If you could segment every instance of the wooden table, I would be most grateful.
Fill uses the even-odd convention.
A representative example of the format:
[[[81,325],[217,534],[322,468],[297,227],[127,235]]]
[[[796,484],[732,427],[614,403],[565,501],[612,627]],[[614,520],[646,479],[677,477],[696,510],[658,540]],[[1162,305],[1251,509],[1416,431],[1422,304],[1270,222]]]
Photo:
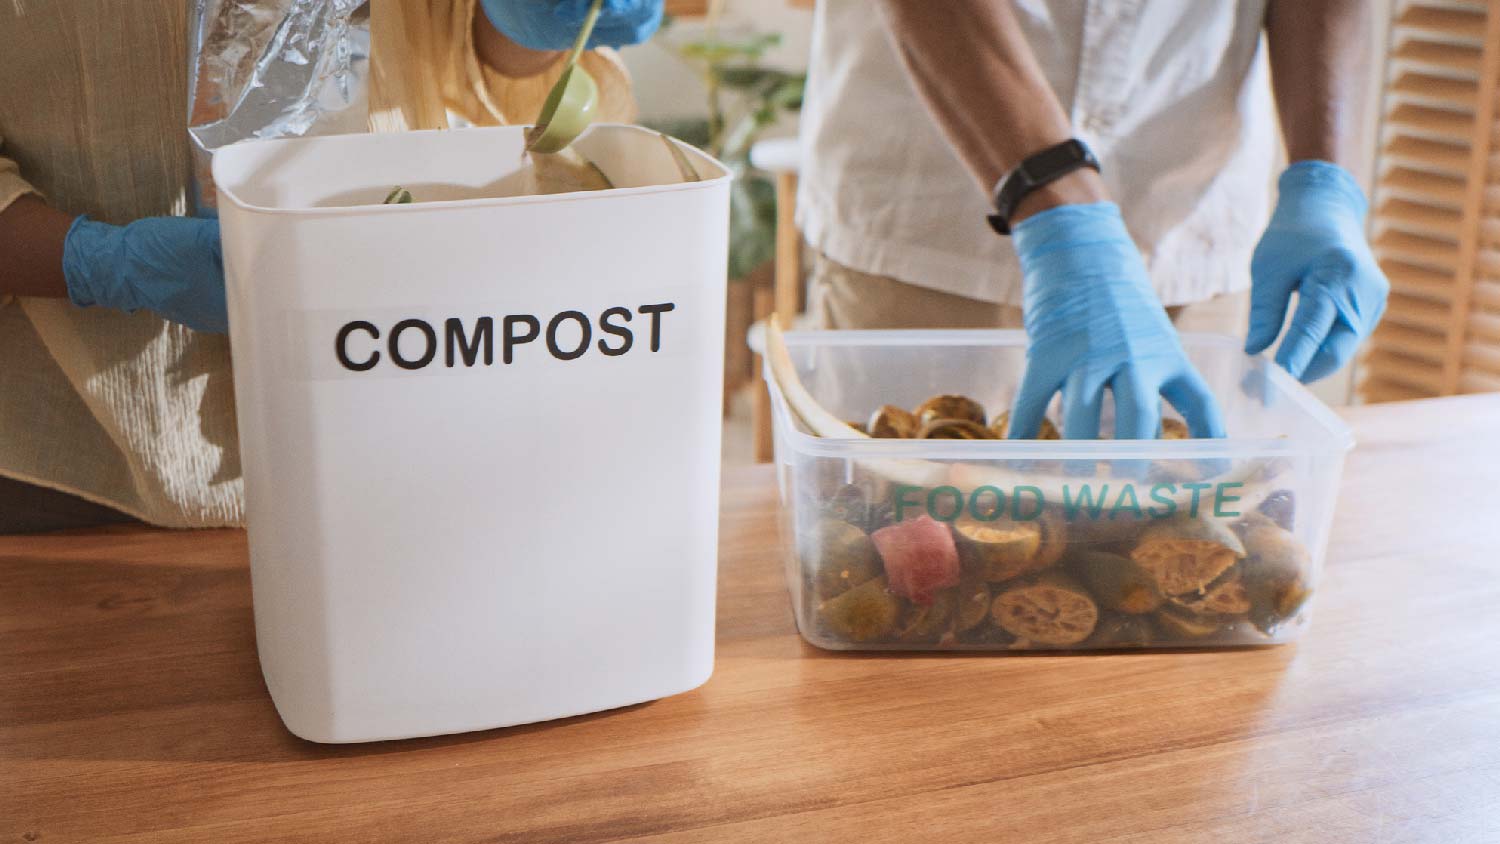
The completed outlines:
[[[773,479],[766,468],[728,473],[725,483],[718,672],[700,691],[610,713],[455,737],[336,748],[303,743],[283,730],[263,687],[254,653],[244,537],[238,532],[175,533],[128,529],[0,540],[0,842],[211,842],[280,841],[521,842],[634,840],[651,842],[1172,841],[1448,841],[1500,839],[1500,516],[1500,395],[1361,408],[1348,414],[1362,443],[1349,461],[1330,557],[1311,628],[1296,646],[1238,651],[1089,656],[846,656],[805,647],[794,630],[775,545]]]

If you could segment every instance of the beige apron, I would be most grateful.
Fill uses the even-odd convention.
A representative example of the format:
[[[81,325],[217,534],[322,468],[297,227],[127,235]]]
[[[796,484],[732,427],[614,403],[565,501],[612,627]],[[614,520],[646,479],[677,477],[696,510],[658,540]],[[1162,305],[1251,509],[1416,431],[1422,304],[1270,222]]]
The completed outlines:
[[[79,309],[65,300],[14,298],[0,302],[0,476],[70,493],[158,525],[205,528],[242,523],[243,505],[228,344],[224,336],[201,334],[141,312],[131,315],[95,308]],[[114,223],[188,211],[190,157],[186,132],[188,56],[174,47],[186,44],[189,0],[36,0],[0,4],[0,208],[34,189],[59,209]],[[383,130],[449,126],[449,116],[480,125],[526,122],[536,114],[559,68],[525,79],[510,79],[479,65],[471,36],[477,0],[373,0],[370,126]],[[601,88],[601,119],[629,121],[635,116],[627,75],[614,53],[602,49],[583,58]]]

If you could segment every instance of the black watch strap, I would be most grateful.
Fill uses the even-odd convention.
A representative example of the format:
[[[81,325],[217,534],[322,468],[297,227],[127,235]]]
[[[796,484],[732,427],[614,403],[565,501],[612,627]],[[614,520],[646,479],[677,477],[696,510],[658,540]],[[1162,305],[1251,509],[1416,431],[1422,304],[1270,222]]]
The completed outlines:
[[[1070,139],[1027,157],[1000,181],[995,192],[996,213],[987,217],[992,228],[1001,235],[1011,234],[1010,219],[1022,199],[1033,191],[1070,173],[1085,167],[1100,171],[1100,165],[1089,147],[1077,139]]]

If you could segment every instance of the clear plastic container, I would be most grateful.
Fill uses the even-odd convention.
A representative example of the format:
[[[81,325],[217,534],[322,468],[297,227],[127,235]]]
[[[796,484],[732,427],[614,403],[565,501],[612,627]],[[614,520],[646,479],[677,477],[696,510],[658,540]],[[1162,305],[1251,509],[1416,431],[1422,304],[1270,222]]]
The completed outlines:
[[[1324,555],[1345,453],[1354,441],[1344,423],[1272,362],[1244,355],[1236,338],[1185,334],[1183,346],[1220,401],[1230,436],[1217,440],[836,439],[813,436],[777,390],[770,365],[781,528],[789,588],[799,629],[810,644],[835,650],[1062,650],[1259,645],[1291,641],[1303,628]],[[850,331],[786,333],[792,363],[807,390],[824,408],[853,423],[865,422],[882,404],[911,409],[938,394],[972,397],[993,417],[1008,408],[1024,368],[1025,334],[1015,331]],[[1111,433],[1111,410],[1106,399],[1103,435]]]

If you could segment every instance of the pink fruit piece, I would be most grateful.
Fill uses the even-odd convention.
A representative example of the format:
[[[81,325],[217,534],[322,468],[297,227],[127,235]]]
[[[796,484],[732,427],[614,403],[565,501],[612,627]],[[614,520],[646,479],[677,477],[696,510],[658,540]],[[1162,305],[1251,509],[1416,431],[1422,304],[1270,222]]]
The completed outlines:
[[[871,537],[883,562],[889,585],[893,592],[918,604],[929,604],[938,590],[957,585],[960,578],[960,562],[955,542],[948,526],[924,514],[918,518],[900,522],[875,531]]]

